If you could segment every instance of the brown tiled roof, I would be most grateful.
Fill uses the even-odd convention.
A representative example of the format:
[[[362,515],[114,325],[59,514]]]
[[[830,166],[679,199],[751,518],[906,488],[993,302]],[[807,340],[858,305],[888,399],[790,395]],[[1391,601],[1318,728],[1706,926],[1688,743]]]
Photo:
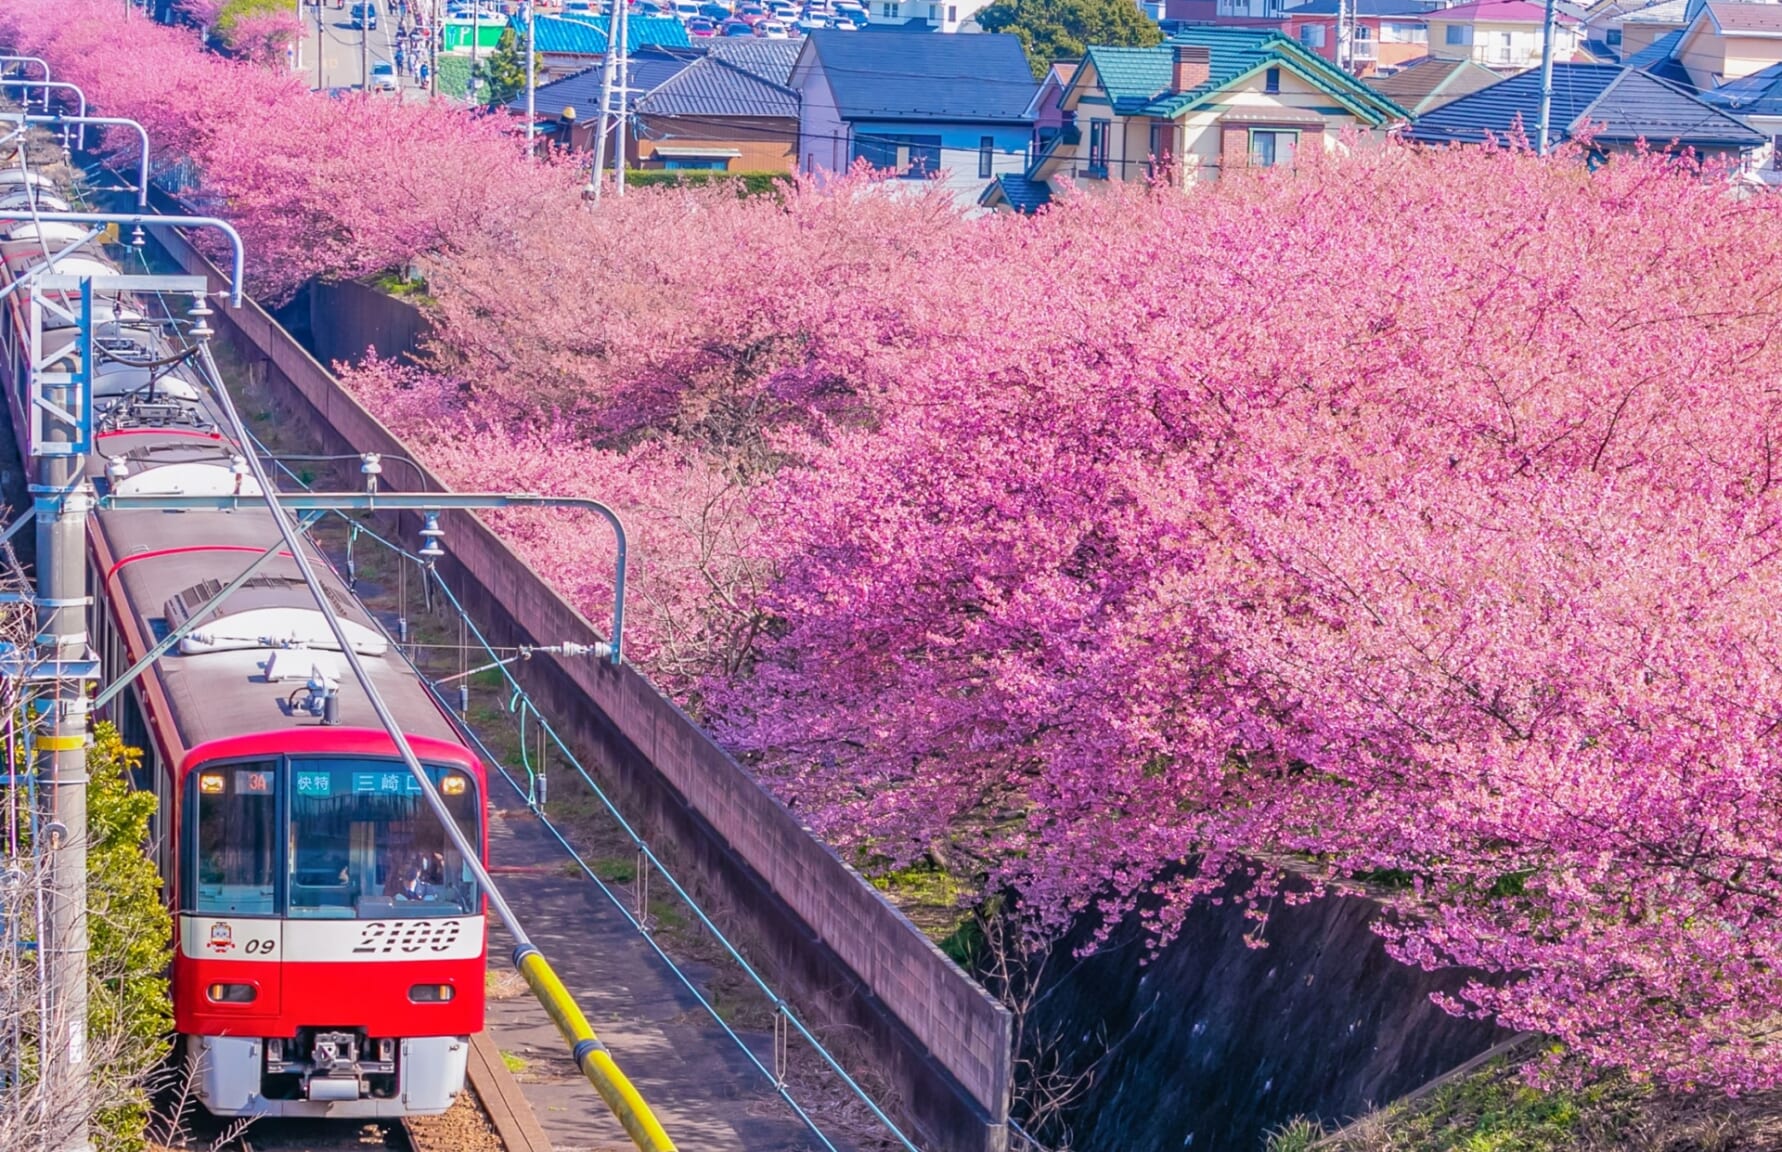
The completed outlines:
[[[1710,0],[1706,7],[1716,24],[1723,33],[1767,35],[1782,35],[1782,4],[1770,3],[1728,2],[1724,0]]]

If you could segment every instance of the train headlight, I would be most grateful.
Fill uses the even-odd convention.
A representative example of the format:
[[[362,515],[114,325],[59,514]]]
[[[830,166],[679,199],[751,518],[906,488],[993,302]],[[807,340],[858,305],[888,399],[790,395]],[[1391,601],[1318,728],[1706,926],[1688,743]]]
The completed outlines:
[[[199,783],[199,791],[203,794],[222,794],[225,789],[225,779],[223,774],[219,772],[206,772],[200,774]]]
[[[207,987],[207,997],[214,1003],[251,1003],[258,997],[254,985],[237,983],[213,983]]]
[[[409,989],[409,997],[412,1003],[444,1003],[452,1000],[455,993],[453,986],[445,984],[416,984]]]
[[[462,774],[452,773],[443,777],[441,784],[441,791],[444,795],[453,796],[464,794],[467,789],[467,780]]]

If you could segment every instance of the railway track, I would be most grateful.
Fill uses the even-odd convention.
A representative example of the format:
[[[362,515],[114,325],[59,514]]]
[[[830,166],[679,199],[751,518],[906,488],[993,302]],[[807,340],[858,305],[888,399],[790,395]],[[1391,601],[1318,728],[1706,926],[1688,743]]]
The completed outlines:
[[[467,1088],[448,1112],[440,1116],[381,1121],[259,1119],[245,1126],[225,1118],[210,1117],[193,1107],[176,1140],[151,1147],[175,1152],[376,1152],[551,1152],[551,1145],[486,1033],[473,1037]]]

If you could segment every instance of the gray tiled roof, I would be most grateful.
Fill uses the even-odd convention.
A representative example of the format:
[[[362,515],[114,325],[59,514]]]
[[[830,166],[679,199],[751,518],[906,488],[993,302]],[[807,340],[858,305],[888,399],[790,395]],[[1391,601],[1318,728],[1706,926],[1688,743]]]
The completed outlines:
[[[1037,87],[1018,38],[1005,34],[977,34],[882,36],[820,29],[806,36],[800,60],[815,58],[828,82],[841,116],[849,120],[886,120],[996,122],[1027,122],[1026,109]]]
[[[1689,92],[1643,72],[1620,65],[1555,63],[1553,70],[1552,122],[1562,140],[1587,125],[1593,129],[1595,139],[1607,143],[1629,143],[1642,139],[1659,148],[1675,143],[1702,149],[1744,149],[1760,145],[1765,138],[1737,118],[1708,105]],[[1538,131],[1540,72],[1533,69],[1442,106],[1416,120],[1407,137],[1420,143],[1478,143],[1490,136],[1506,140],[1518,127],[1530,138]]]
[[[789,84],[792,71],[801,47],[801,41],[792,39],[774,40],[756,38],[726,37],[713,39],[707,52],[710,57],[722,60],[773,84],[785,86]]]
[[[683,70],[646,94],[635,105],[640,115],[675,116],[797,118],[799,114],[799,98],[796,92],[785,86],[771,83],[722,58],[709,56]]]
[[[1771,3],[1729,2],[1725,0],[1710,0],[1704,7],[1721,31],[1728,33],[1765,35],[1782,35],[1782,4]]]

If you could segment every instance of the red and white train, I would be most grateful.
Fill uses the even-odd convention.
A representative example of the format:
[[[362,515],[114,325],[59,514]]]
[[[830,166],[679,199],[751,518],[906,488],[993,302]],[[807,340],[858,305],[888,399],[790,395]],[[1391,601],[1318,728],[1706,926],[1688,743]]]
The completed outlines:
[[[153,844],[176,925],[172,980],[176,1027],[203,1106],[218,1115],[385,1117],[443,1112],[464,1085],[470,1035],[484,1026],[485,916],[479,889],[345,668],[338,646],[287,552],[275,559],[105,709],[144,758],[137,783],[158,797]],[[178,349],[141,299],[103,292],[95,304],[98,356],[92,389],[99,427],[86,473],[98,493],[259,493],[191,367],[174,361]],[[223,512],[98,511],[89,520],[90,636],[106,677],[116,677],[279,539],[271,513],[256,508]],[[486,775],[445,714],[341,580],[317,564],[352,642],[470,842],[486,852]],[[0,219],[0,253],[8,285],[86,234],[75,226]],[[0,326],[13,427],[25,428],[20,384],[28,364],[27,286],[10,296]],[[66,207],[42,178],[16,169],[0,171],[0,212],[36,202],[44,212]],[[115,270],[100,247],[84,246],[56,261],[58,273],[104,275]],[[74,346],[72,327],[45,334]]]

